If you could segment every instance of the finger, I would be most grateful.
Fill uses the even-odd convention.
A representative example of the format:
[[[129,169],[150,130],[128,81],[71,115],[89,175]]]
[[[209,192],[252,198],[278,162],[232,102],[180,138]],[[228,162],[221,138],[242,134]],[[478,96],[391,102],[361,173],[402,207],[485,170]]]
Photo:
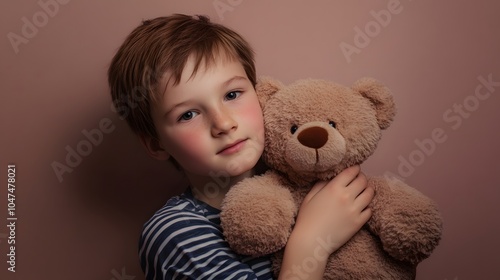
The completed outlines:
[[[357,177],[361,170],[359,165],[355,165],[348,168],[344,170],[340,173],[333,179],[330,182],[335,185],[347,186]]]
[[[358,220],[361,226],[366,223],[370,219],[372,215],[372,211],[371,208],[367,207],[362,211],[358,217]]]
[[[357,196],[354,202],[354,206],[358,209],[362,210],[368,207],[374,196],[374,188],[368,186]]]
[[[346,189],[352,196],[354,198],[355,198],[363,192],[367,186],[367,179],[364,173],[360,172],[356,178],[350,182]]]
[[[304,202],[308,202],[309,201],[319,192],[324,188],[327,183],[326,181],[320,181],[316,183],[315,183],[312,188],[309,192],[304,199]]]

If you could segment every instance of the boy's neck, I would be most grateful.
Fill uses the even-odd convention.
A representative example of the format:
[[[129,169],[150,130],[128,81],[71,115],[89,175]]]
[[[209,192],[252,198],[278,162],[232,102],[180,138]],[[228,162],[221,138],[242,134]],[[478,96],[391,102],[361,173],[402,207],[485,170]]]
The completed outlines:
[[[216,177],[188,176],[190,187],[195,198],[206,203],[211,206],[217,209],[221,209],[221,205],[224,198],[229,189],[237,183],[245,178],[250,177],[255,174],[252,169],[240,175],[235,177]]]
[[[266,169],[258,163],[256,167],[238,176],[231,177],[225,176],[199,176],[191,174],[187,174],[191,190],[195,198],[206,203],[211,206],[217,209],[221,209],[222,202],[230,188],[240,181],[251,176],[263,173]]]

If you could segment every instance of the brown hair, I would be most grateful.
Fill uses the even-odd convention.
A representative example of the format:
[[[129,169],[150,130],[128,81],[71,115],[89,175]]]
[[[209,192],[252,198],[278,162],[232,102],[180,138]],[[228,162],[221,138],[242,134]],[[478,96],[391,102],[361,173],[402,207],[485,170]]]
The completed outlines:
[[[108,71],[108,79],[113,103],[121,119],[125,119],[134,132],[139,135],[150,136],[157,140],[157,133],[150,114],[151,103],[156,101],[163,91],[160,82],[164,74],[168,71],[170,75],[168,83],[172,81],[172,86],[179,83],[186,62],[190,56],[194,54],[195,62],[194,75],[203,61],[207,68],[214,63],[217,55],[222,54],[229,58],[241,62],[248,78],[255,88],[256,80],[256,74],[254,62],[254,54],[249,44],[238,34],[232,30],[222,25],[210,22],[209,18],[205,16],[198,16],[194,17],[180,14],[175,14],[167,17],[160,17],[145,21],[131,32],[113,58]]]

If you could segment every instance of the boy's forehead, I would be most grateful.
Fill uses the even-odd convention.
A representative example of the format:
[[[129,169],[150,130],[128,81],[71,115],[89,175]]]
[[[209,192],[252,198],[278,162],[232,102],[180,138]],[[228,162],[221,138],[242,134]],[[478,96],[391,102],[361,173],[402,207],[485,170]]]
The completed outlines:
[[[213,71],[220,66],[224,67],[222,66],[232,63],[239,63],[243,70],[243,66],[239,60],[233,56],[224,52],[223,54],[214,55],[213,57],[209,58],[203,57],[199,58],[193,54],[189,56],[185,63],[181,73],[175,73],[171,69],[167,69],[164,74],[161,80],[164,85],[164,89],[172,88],[181,83],[185,83],[196,77],[198,75],[202,75]],[[176,76],[178,76],[179,81],[176,81]]]

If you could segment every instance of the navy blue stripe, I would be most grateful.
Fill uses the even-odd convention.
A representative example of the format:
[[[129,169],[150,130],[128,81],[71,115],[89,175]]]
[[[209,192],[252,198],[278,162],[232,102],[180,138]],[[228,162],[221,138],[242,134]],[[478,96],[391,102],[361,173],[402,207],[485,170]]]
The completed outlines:
[[[272,279],[270,258],[256,258],[238,255],[231,251],[223,236],[220,225],[219,210],[195,199],[189,191],[181,195],[170,199],[144,226],[139,245],[139,253],[141,266],[147,279],[268,279]]]

